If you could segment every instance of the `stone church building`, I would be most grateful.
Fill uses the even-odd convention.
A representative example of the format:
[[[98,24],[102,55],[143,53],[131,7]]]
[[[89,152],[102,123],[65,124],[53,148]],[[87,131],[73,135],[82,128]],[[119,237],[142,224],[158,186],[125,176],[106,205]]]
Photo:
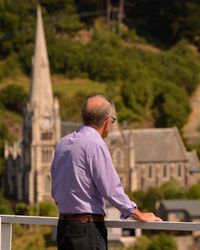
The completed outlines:
[[[31,86],[29,98],[23,120],[23,138],[18,142],[13,145],[5,145],[5,163],[3,183],[3,189],[6,196],[18,201],[23,201],[31,204],[42,201],[51,199],[50,191],[51,187],[50,169],[55,147],[61,137],[77,129],[81,125],[69,122],[71,121],[62,122],[60,118],[58,100],[53,95],[49,65],[42,16],[40,6],[37,9],[37,19],[35,47],[32,70]],[[177,127],[161,129],[139,129],[133,130],[125,129],[121,129],[118,123],[116,123],[106,142],[111,153],[113,160],[115,166],[125,190],[133,191],[139,189],[144,191],[153,186],[158,187],[163,183],[173,178],[178,180],[184,188],[194,183],[200,176],[191,173],[200,169],[199,161],[195,151],[187,152],[178,130]]]

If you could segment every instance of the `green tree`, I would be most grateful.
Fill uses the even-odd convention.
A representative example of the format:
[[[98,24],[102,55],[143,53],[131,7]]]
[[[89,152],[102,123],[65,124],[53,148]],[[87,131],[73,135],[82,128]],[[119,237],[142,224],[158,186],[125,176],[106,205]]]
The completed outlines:
[[[1,31],[1,37],[0,35],[1,40],[0,45],[1,53],[1,57],[5,57],[5,55],[8,55],[13,52],[13,43],[14,35],[16,32],[19,26],[19,21],[20,23],[19,17],[17,14],[10,12],[9,12],[4,9],[0,11],[0,15]]]
[[[18,203],[17,203],[14,208],[14,213],[17,215],[28,215],[29,213],[29,209],[28,205],[22,202]]]
[[[162,196],[160,191],[159,188],[153,187],[151,187],[147,190],[145,199],[144,204],[144,205],[148,212],[149,211],[155,211],[155,205],[157,201],[161,200]]]
[[[11,205],[8,200],[4,198],[1,192],[0,193],[0,214],[12,214],[13,212],[11,206]]]
[[[176,41],[182,39],[182,38],[186,38],[188,39],[195,44],[200,45],[200,40],[199,35],[200,35],[198,27],[199,27],[200,23],[200,4],[198,0],[194,0],[183,2],[176,0],[175,3],[176,4],[178,11],[179,9],[178,15],[174,16],[174,18],[171,25],[172,29],[172,34]]]
[[[147,250],[177,250],[176,242],[175,241],[172,236],[164,234],[165,233],[161,233],[161,234],[153,236],[151,242],[148,247]]]
[[[198,73],[200,69],[199,58],[198,54],[192,48],[190,44],[184,40],[182,40],[169,50],[164,52],[160,53],[154,57],[153,63],[149,63],[149,67],[156,72],[157,75],[160,75],[161,80],[167,82],[171,82],[180,87],[185,89],[190,96],[199,83],[199,73]]]
[[[0,94],[0,101],[3,106],[8,109],[16,112],[22,114],[23,108],[25,104],[27,97],[27,95],[24,90],[22,86],[17,85],[13,84],[11,84],[1,89]]]
[[[79,15],[77,14],[77,10],[76,5],[74,0],[67,0],[69,1],[61,0],[42,0],[40,4],[46,8],[47,13],[54,16],[54,22],[50,22],[54,25],[56,33],[62,34],[66,32],[73,32],[78,30],[84,27],[83,23],[81,23],[79,19]]]
[[[152,119],[152,110],[151,108],[153,104],[154,98],[154,89],[152,81],[149,78],[149,82],[143,74],[140,78],[134,80],[136,81],[132,82],[127,82],[122,85],[121,91],[122,99],[126,107],[132,111],[133,113],[133,119],[140,121],[144,121],[143,120],[147,121]]]
[[[156,202],[162,199],[163,198],[163,194],[160,190],[159,188],[151,187],[145,192],[140,190],[129,193],[129,197],[135,202],[140,209],[148,211],[153,211],[155,210],[155,206]]]
[[[83,66],[84,64],[85,56],[85,52],[84,48],[80,43],[76,42],[72,39],[58,39],[49,45],[49,51],[50,61],[52,72],[65,74],[69,77],[72,77],[83,76],[84,72]]]
[[[127,25],[134,27],[138,32],[144,36],[149,40],[160,46],[170,46],[180,40],[186,38],[193,42],[197,44],[199,42],[199,38],[200,12],[200,4],[198,0],[184,1],[175,0],[171,1],[163,0],[164,1],[154,0],[136,0],[134,1],[128,0],[125,5],[126,17],[125,21],[129,24]]]
[[[3,80],[4,78],[18,75],[22,72],[20,62],[19,64],[19,59],[17,54],[13,53],[12,54],[6,57],[6,59],[1,61],[0,66],[0,79],[2,79]]]
[[[139,209],[144,210],[145,208],[144,206],[146,198],[146,193],[144,191],[138,190],[139,191],[135,191],[128,194],[131,200],[133,200],[137,205]]]
[[[161,185],[160,190],[161,191],[159,191],[163,199],[181,199],[185,198],[185,193],[183,188],[177,180],[173,179]]]
[[[118,45],[117,38],[110,38],[111,40],[102,39],[102,38],[97,37],[89,43],[86,49],[85,57],[85,71],[89,73],[88,74],[90,78],[98,81],[105,81],[107,82],[115,80],[121,78],[122,68],[122,62],[120,59],[120,48]],[[99,48],[101,48],[101,53],[99,53]]]
[[[42,216],[58,216],[58,213],[57,208],[55,204],[55,203],[48,201],[42,201],[44,202],[40,202],[39,205],[39,215]]]
[[[155,123],[156,127],[168,127],[175,126],[175,125],[180,128],[186,123],[188,116],[190,112],[190,105],[187,93],[186,92],[183,88],[179,87],[172,83],[168,82],[163,82],[165,83],[160,83],[156,92],[153,106],[154,110],[154,115]]]
[[[186,197],[189,199],[200,199],[200,180],[198,183],[193,185],[188,189],[186,193]]]
[[[139,236],[141,237],[136,238],[136,242],[131,246],[125,249],[128,250],[148,250],[148,247],[151,241],[147,236],[143,235],[144,236]]]

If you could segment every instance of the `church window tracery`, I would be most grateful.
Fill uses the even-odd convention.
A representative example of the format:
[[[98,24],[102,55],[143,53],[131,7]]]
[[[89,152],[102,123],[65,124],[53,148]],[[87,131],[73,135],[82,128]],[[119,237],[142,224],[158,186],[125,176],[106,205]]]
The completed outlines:
[[[53,154],[52,150],[48,149],[44,149],[43,151],[42,149],[42,163],[50,163],[52,160]]]
[[[43,141],[48,140],[52,140],[53,136],[53,133],[51,132],[42,132],[41,135],[41,140]]]

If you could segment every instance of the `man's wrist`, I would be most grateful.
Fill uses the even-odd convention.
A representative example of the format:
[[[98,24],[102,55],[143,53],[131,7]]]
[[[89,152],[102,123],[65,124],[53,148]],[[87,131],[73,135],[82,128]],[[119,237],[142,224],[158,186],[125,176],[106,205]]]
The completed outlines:
[[[136,208],[133,212],[132,214],[132,218],[136,219],[137,220],[142,220],[143,221],[144,220],[143,215],[140,211],[140,210]]]

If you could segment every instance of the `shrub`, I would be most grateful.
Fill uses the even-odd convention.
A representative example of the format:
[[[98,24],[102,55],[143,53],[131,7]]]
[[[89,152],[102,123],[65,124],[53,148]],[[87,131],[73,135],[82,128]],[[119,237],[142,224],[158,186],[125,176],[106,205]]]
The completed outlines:
[[[161,234],[153,236],[151,240],[151,242],[148,247],[147,250],[177,250],[176,242],[175,241],[172,236],[168,235],[164,234],[166,233],[161,233]]]
[[[45,202],[40,202],[39,205],[39,215],[42,216],[57,216],[58,214],[56,205],[52,202],[48,201],[43,201]]]
[[[13,214],[12,207],[11,209],[11,205],[8,200],[4,198],[1,192],[0,193],[0,214]]]
[[[20,202],[21,203],[17,203],[14,209],[15,214],[20,215],[28,215],[29,211],[29,208],[27,204]]]
[[[13,84],[9,84],[11,85],[8,85],[2,89],[1,88],[0,95],[0,101],[4,107],[12,111],[22,114],[24,105],[27,98],[27,96],[23,88],[23,87]]]

